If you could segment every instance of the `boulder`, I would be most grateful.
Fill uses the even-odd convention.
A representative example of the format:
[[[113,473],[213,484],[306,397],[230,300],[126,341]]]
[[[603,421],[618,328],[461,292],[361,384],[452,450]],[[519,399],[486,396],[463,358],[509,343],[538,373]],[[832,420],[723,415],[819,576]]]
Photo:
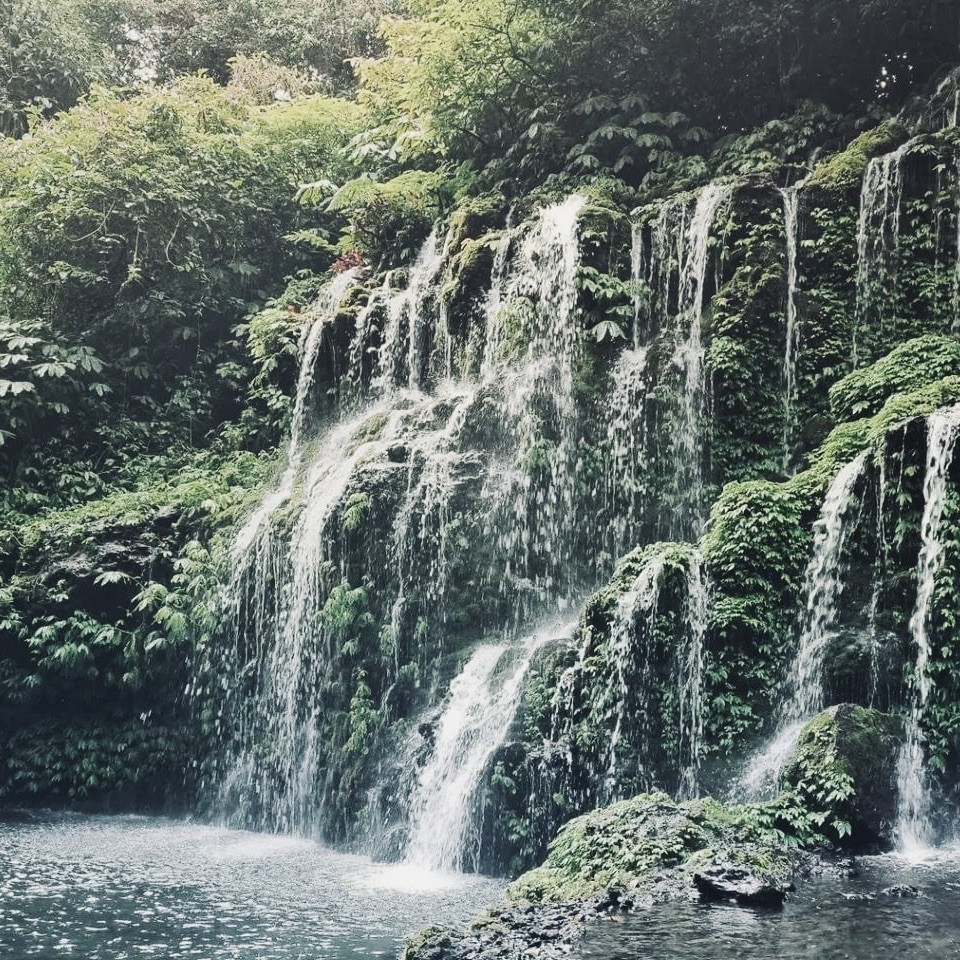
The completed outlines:
[[[898,802],[896,767],[903,734],[900,718],[858,705],[846,703],[833,706],[819,714],[802,729],[794,757],[784,772],[784,782],[793,787],[811,809],[825,814],[825,823],[833,828],[839,843],[857,850],[866,851],[890,849]]]
[[[732,900],[744,906],[781,907],[786,893],[796,889],[789,876],[781,872],[760,870],[742,862],[742,857],[736,857],[738,862],[722,853],[717,853],[710,863],[693,876],[693,883],[703,900]]]

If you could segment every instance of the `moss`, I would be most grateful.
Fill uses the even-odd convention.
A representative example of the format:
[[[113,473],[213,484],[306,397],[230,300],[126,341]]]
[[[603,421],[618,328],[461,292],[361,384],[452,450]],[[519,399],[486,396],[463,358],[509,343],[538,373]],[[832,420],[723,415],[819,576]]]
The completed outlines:
[[[429,960],[445,956],[445,949],[451,946],[452,940],[449,931],[436,926],[430,926],[411,936],[407,941],[400,955],[400,960]]]
[[[832,156],[817,166],[806,185],[808,189],[818,188],[831,193],[840,193],[859,186],[864,171],[870,159],[891,151],[907,139],[907,132],[896,121],[887,121],[863,133],[851,142],[846,149]]]
[[[832,386],[829,391],[831,409],[837,420],[847,420],[877,413],[885,402],[895,394],[915,391],[943,378],[960,374],[960,341],[951,336],[926,335],[909,341],[897,347],[886,356],[869,367],[856,370]]]
[[[450,306],[455,306],[463,301],[473,293],[480,295],[484,293],[488,282],[495,248],[503,234],[501,231],[492,231],[477,237],[464,237],[449,260],[445,270],[440,290],[440,298]]]
[[[794,788],[807,806],[818,814],[834,839],[856,845],[875,843],[889,838],[890,825],[896,809],[895,767],[902,731],[900,718],[854,704],[843,704],[832,707],[816,716],[802,730],[794,759],[784,774],[785,782]]]
[[[569,821],[552,843],[545,864],[521,876],[507,889],[507,901],[537,903],[584,899],[615,885],[627,887],[641,895],[657,898],[682,894],[690,889],[694,874],[718,858],[738,863],[760,874],[790,875],[790,857],[776,834],[761,827],[751,807],[728,807],[709,797],[678,804],[664,793],[643,794]]]

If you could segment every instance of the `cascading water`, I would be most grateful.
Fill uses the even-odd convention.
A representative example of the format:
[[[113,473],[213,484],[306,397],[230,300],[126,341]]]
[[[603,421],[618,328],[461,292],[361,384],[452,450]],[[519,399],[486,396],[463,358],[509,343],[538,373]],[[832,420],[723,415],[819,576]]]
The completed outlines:
[[[484,380],[491,379],[495,374],[499,361],[499,352],[501,340],[500,311],[503,305],[504,286],[509,262],[508,258],[513,239],[512,208],[507,217],[504,232],[497,244],[491,274],[491,281],[484,306],[485,334],[485,347],[481,375]]]
[[[702,323],[707,287],[711,235],[718,217],[733,195],[734,184],[710,183],[691,198],[686,194],[662,203],[657,216],[649,228],[649,250],[646,254],[641,232],[635,230],[632,257],[632,276],[638,291],[635,297],[635,338],[638,342],[662,335],[669,339],[672,365],[677,384],[670,412],[672,508],[660,526],[674,539],[697,539],[705,518],[704,447],[703,422],[708,403]]]
[[[684,643],[678,650],[678,697],[679,737],[678,766],[680,773],[678,795],[679,799],[692,799],[698,795],[703,731],[704,644],[709,614],[709,593],[702,557],[694,552],[689,561],[687,576],[687,593],[686,597]]]
[[[504,308],[520,311],[520,343],[526,342],[519,364],[511,365],[487,346],[483,383],[502,393],[502,430],[508,441],[498,468],[489,471],[482,498],[490,506],[486,529],[497,538],[497,551],[504,559],[498,590],[514,592],[518,578],[533,587],[537,597],[564,596],[567,561],[574,552],[570,541],[584,532],[578,521],[577,467],[580,416],[575,395],[576,360],[582,337],[578,312],[580,251],[577,227],[585,199],[577,194],[543,211],[522,239],[502,281]],[[489,313],[496,305],[488,302],[488,325],[500,330],[500,324],[489,321]]]
[[[356,280],[356,270],[340,272],[330,283],[322,296],[307,312],[309,323],[305,326],[300,352],[300,367],[294,397],[290,434],[285,456],[286,463],[276,487],[266,496],[248,518],[235,538],[232,551],[234,557],[239,558],[248,553],[263,524],[290,496],[302,455],[303,435],[305,431],[309,399],[314,383],[317,357],[323,341],[323,335],[348,289]]]
[[[775,787],[780,771],[792,753],[803,724],[823,707],[823,658],[832,638],[838,604],[843,588],[843,562],[847,543],[855,525],[851,520],[851,512],[856,503],[855,489],[867,462],[868,452],[864,451],[839,471],[827,491],[818,521],[815,526],[813,553],[806,570],[804,592],[806,604],[798,648],[788,675],[788,696],[782,709],[780,727],[769,745],[749,761],[739,781],[738,791],[749,800],[763,796]]]
[[[444,870],[460,870],[475,866],[475,854],[471,857],[473,821],[471,802],[490,759],[506,737],[520,698],[524,678],[536,653],[549,642],[567,637],[575,626],[574,622],[549,621],[532,634],[512,643],[484,644],[476,649],[463,669],[451,684],[449,697],[437,726],[432,756],[421,771],[410,810],[410,834],[405,856],[405,861],[415,866]]]
[[[885,317],[883,299],[890,285],[896,281],[899,250],[900,219],[903,183],[903,159],[916,144],[911,139],[892,152],[869,161],[862,180],[857,235],[857,277],[856,281],[857,321],[860,326],[869,324],[875,316],[882,330]],[[854,357],[856,353],[857,339],[854,335]]]
[[[443,249],[439,245],[436,229],[430,233],[410,271],[410,277],[406,287],[387,300],[387,322],[379,352],[377,382],[377,387],[382,394],[397,386],[408,386],[412,389],[419,389],[425,372],[424,367],[429,358],[425,325],[427,313],[425,308],[443,265]]]
[[[619,785],[618,770],[618,748],[620,744],[631,698],[631,688],[635,685],[647,692],[650,684],[650,649],[656,627],[657,613],[664,563],[662,555],[654,554],[641,570],[631,587],[618,599],[611,624],[608,655],[613,669],[612,684],[608,692],[614,698],[609,710],[613,725],[607,748],[607,766],[602,797],[606,800],[614,799]],[[649,755],[649,743],[634,744],[640,748],[639,753]],[[648,704],[644,702],[641,707],[647,708]]]
[[[705,509],[704,496],[702,419],[706,408],[705,352],[702,340],[702,320],[711,229],[719,211],[732,195],[732,186],[710,183],[698,196],[686,237],[679,278],[679,316],[688,330],[686,338],[676,345],[672,362],[683,372],[682,396],[677,419],[672,429],[674,438],[674,479],[678,505],[675,537],[689,536],[693,540],[701,531]]]
[[[780,190],[783,206],[787,261],[786,315],[785,346],[783,365],[783,472],[788,475],[791,471],[796,428],[797,376],[797,361],[799,349],[799,328],[797,322],[797,307],[796,300],[798,273],[797,258],[800,184]]]
[[[704,642],[708,618],[708,589],[701,554],[685,545],[661,544],[652,549],[609,611],[608,641],[598,650],[594,633],[585,629],[576,662],[561,675],[553,696],[549,755],[559,746],[566,757],[566,774],[572,778],[575,801],[583,808],[620,799],[629,793],[672,785],[684,800],[698,795],[703,726]]]
[[[522,635],[521,624],[574,602],[591,585],[575,567],[578,540],[605,539],[611,521],[584,509],[585,498],[598,496],[578,478],[580,415],[574,382],[581,348],[578,221],[585,199],[575,196],[543,210],[532,223],[506,231],[496,253],[485,315],[479,379],[452,383],[454,337],[436,288],[451,244],[431,234],[406,277],[397,270],[372,291],[348,337],[340,327],[331,341],[346,345],[339,399],[318,439],[305,444],[311,385],[324,328],[310,331],[305,343],[287,474],[267,495],[233,548],[233,573],[224,601],[234,640],[206,665],[207,683],[222,690],[214,696],[215,727],[229,748],[217,774],[220,810],[235,823],[325,835],[334,801],[336,816],[344,816],[336,763],[345,750],[368,751],[372,719],[379,716],[394,724],[434,705],[444,692],[443,658],[490,635]],[[457,684],[438,727],[437,753],[426,761],[412,815],[410,857],[440,866],[466,865],[471,798],[516,703],[526,666],[544,638],[539,634],[492,652],[488,642],[480,645],[471,675],[485,667],[500,719],[467,735],[461,725],[465,681]],[[423,854],[426,832],[436,833],[437,810],[444,810],[443,853]],[[359,644],[379,644],[379,659],[355,666]],[[335,743],[343,724],[360,724],[346,748]],[[367,514],[377,517],[376,538],[356,532]],[[397,802],[379,809],[397,817]],[[519,322],[504,327],[504,310]]]
[[[924,508],[921,523],[921,547],[917,565],[917,588],[916,603],[908,626],[916,649],[912,702],[906,720],[904,743],[899,756],[897,769],[899,798],[896,833],[901,849],[912,850],[928,846],[933,840],[929,786],[925,775],[922,725],[931,689],[929,666],[931,650],[928,626],[937,575],[941,565],[943,548],[940,538],[941,521],[948,487],[948,473],[960,435],[960,405],[929,415],[927,422],[928,435],[926,469],[923,488]]]
[[[623,351],[615,364],[611,376],[611,391],[606,432],[610,455],[604,471],[607,502],[610,506],[612,540],[609,551],[613,557],[620,557],[637,541],[636,518],[641,517],[646,485],[647,453],[647,396],[649,389],[648,349],[640,347]]]
[[[953,331],[960,331],[960,168],[958,168],[957,177],[955,212],[956,223],[955,256],[953,286]],[[957,96],[960,97],[960,89]]]

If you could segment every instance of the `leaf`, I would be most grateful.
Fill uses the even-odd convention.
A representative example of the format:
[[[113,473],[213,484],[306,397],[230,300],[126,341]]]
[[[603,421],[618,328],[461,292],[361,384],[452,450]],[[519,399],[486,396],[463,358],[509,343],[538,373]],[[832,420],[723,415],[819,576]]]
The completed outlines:
[[[590,331],[598,343],[608,338],[612,341],[619,339],[626,339],[626,334],[620,325],[614,321],[610,320],[604,320],[594,326]]]
[[[94,584],[98,586],[102,586],[119,583],[131,582],[133,579],[130,575],[122,571],[104,571],[95,578]]]
[[[0,379],[0,398],[8,395],[16,396],[22,393],[35,392],[35,386],[32,382],[24,381],[13,381]]]

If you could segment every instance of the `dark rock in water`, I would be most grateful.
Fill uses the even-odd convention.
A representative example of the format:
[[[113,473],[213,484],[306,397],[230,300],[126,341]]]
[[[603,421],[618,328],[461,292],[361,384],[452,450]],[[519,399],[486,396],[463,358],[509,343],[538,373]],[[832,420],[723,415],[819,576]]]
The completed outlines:
[[[901,898],[914,898],[919,897],[920,893],[918,888],[908,884],[896,884],[882,890],[882,894],[886,896]]]
[[[795,757],[784,773],[784,780],[796,789],[810,809],[824,811],[827,823],[836,823],[837,841],[856,850],[881,850],[890,849],[897,808],[896,764],[902,738],[902,724],[899,719],[879,711],[848,703],[830,707],[808,723],[801,732]]]
[[[795,889],[793,883],[773,874],[763,874],[725,859],[715,858],[714,863],[693,876],[693,883],[704,900],[734,900],[739,904],[748,906],[781,907],[786,893]]]

